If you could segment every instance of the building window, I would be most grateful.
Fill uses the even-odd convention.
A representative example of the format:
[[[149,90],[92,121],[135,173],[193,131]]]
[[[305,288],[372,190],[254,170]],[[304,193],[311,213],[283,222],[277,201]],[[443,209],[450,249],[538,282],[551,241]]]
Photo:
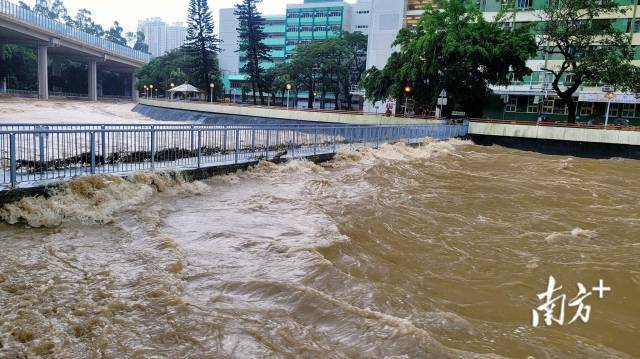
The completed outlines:
[[[355,13],[360,14],[368,14],[371,12],[368,10],[359,10]]]
[[[298,32],[298,27],[296,26],[290,26],[287,28],[287,32]]]
[[[327,29],[327,27],[325,26],[315,26],[314,29],[314,31],[326,31]]]
[[[542,112],[545,113],[553,113],[554,107],[554,100],[552,99],[545,99],[542,104]]]
[[[339,25],[332,25],[331,27],[330,25],[330,30],[333,31],[340,31],[340,29],[341,29]]]
[[[291,13],[287,13],[287,18],[298,18],[299,16],[299,14],[294,12],[289,12]]]
[[[609,115],[612,117],[617,117],[619,116],[619,112],[620,104],[611,104],[609,112]]]
[[[330,11],[328,14],[329,17],[338,17],[342,16],[342,12],[340,11]]]
[[[635,117],[635,104],[623,104],[622,113],[622,117],[631,117],[631,118]]]
[[[303,18],[309,18],[313,17],[313,12],[304,12],[302,13],[301,13],[300,17]]]
[[[565,84],[567,86],[572,86],[574,83],[574,74],[567,74],[565,77],[564,85]]]
[[[528,9],[532,8],[532,0],[516,0],[516,5],[518,9]]]
[[[505,112],[516,112],[517,108],[517,101],[518,99],[519,98],[511,96],[513,97],[509,97],[508,101],[505,105]]]
[[[356,29],[368,29],[369,26],[367,25],[358,25],[357,24]]]
[[[580,104],[580,116],[590,116],[593,114],[594,110],[593,111],[594,105],[594,103],[588,102],[584,102]]]
[[[538,103],[536,103],[536,96],[529,96],[528,99],[527,107],[526,112],[529,113],[537,113],[538,111]]]
[[[316,12],[316,17],[326,17],[326,12],[324,11],[320,11]]]
[[[311,26],[302,26],[299,28],[301,32],[309,32],[313,31],[313,27]]]

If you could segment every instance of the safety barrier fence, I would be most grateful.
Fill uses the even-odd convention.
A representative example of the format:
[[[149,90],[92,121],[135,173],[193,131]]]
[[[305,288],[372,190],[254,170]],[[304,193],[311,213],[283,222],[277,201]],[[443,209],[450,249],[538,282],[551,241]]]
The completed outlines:
[[[232,126],[126,125],[110,126],[104,125],[54,126],[25,129],[0,129],[0,188],[15,187],[28,187],[47,181],[93,174],[120,174],[144,170],[194,168],[239,164],[261,160],[291,159],[335,153],[340,150],[376,147],[383,143],[400,141],[408,143],[416,143],[427,137],[440,140],[467,135],[468,123],[454,125],[366,126]]]
[[[151,59],[149,54],[115,43],[54,20],[6,0],[0,0],[0,14],[34,27],[70,40],[76,41],[131,59],[143,62],[147,62]]]

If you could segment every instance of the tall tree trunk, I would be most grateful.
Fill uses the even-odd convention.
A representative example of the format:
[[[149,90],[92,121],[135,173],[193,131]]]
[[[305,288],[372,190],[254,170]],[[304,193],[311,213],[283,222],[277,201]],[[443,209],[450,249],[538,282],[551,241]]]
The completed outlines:
[[[577,112],[576,114],[577,107],[576,103],[573,97],[572,96],[568,96],[568,97],[563,99],[567,106],[568,113],[567,122],[571,124],[575,124],[576,122],[576,118]]]
[[[251,83],[252,87],[253,102],[255,104],[253,105],[257,105],[256,93],[256,81],[254,76],[252,75]]]
[[[313,108],[313,104],[314,100],[313,91],[308,91],[308,109],[312,109]]]

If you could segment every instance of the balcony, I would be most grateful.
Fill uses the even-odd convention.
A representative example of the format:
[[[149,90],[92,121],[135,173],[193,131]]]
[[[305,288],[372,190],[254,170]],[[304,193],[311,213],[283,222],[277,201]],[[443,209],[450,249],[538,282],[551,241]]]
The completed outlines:
[[[283,33],[287,30],[286,29],[285,25],[279,25],[275,26],[265,26],[264,29],[265,33]]]
[[[325,39],[329,36],[328,35],[327,31],[316,31],[312,33],[314,34],[313,35],[314,39]]]
[[[268,38],[264,40],[263,41],[264,44],[268,46],[284,46],[285,44],[285,38],[283,37],[280,37],[276,38]]]
[[[268,56],[272,58],[284,58],[285,54],[285,51],[283,50],[272,50],[268,52]]]

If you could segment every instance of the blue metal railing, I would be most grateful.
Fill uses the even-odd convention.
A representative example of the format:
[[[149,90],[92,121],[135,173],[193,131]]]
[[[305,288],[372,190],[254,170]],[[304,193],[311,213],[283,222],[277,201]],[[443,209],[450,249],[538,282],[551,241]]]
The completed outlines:
[[[114,54],[138,61],[145,62],[149,62],[150,58],[149,54],[121,45],[112,42],[105,39],[85,32],[54,20],[30,10],[24,8],[12,3],[7,0],[0,0],[0,15],[5,15],[11,18],[67,39],[78,41],[110,52]]]
[[[377,147],[384,143],[395,142],[416,143],[427,137],[440,140],[467,135],[468,123],[463,124],[449,125],[355,126],[351,125],[329,126],[306,125],[286,126],[145,125],[0,125],[0,188],[23,186],[27,187],[48,181],[93,174],[120,174],[144,170],[194,168],[240,164],[277,158],[292,159],[335,153],[341,150],[351,150],[367,147]]]

